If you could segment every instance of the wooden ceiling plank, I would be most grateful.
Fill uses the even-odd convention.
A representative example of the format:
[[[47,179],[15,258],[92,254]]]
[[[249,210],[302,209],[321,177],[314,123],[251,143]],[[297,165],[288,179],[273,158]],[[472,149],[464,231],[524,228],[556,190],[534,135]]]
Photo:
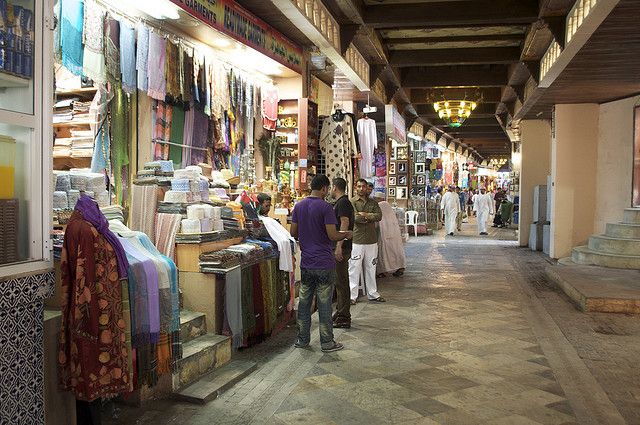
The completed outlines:
[[[466,1],[458,7],[447,1],[424,4],[390,5],[369,6],[365,9],[363,19],[366,24],[378,28],[390,28],[397,27],[443,25],[458,26],[479,24],[488,25],[509,23],[514,24],[530,23],[536,21],[539,13],[537,0],[479,0],[471,2]]]
[[[522,41],[525,36],[521,34],[504,34],[500,35],[483,35],[461,36],[431,37],[419,37],[413,38],[409,37],[403,38],[388,38],[384,39],[384,42],[389,45],[423,44],[447,43],[454,42],[470,42],[493,41],[499,42],[502,41]]]
[[[399,67],[406,67],[426,65],[436,66],[437,65],[467,65],[490,64],[506,64],[518,62],[520,58],[520,49],[517,47],[505,47],[503,48],[475,48],[453,49],[429,49],[408,51],[398,50],[390,52],[389,61],[391,65]]]
[[[404,68],[402,72],[402,86],[407,88],[448,87],[499,87],[508,83],[508,66],[501,65],[490,68],[475,65],[477,66],[445,67],[418,67]]]
[[[340,26],[340,40],[341,54],[344,56],[346,52],[360,28],[362,26],[355,24],[352,25],[348,24],[344,24]]]
[[[435,89],[431,90],[427,89],[419,89],[413,88],[410,93],[411,102],[415,104],[430,104],[429,95],[442,96],[446,99],[455,100],[462,100],[466,98],[469,100],[477,100],[473,98],[475,90],[451,88],[441,89]],[[479,89],[479,91],[482,95],[482,99],[479,103],[479,106],[483,104],[500,103],[502,96],[502,89],[497,87]],[[495,113],[495,106],[493,110]]]

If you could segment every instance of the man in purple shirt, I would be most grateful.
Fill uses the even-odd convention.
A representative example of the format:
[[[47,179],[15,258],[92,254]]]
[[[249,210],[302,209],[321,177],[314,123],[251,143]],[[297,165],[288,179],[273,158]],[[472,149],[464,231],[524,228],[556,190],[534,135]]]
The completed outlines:
[[[314,292],[316,296],[319,318],[319,326],[321,347],[323,352],[331,352],[340,350],[344,348],[342,344],[334,341],[332,321],[332,299],[334,286],[336,278],[334,248],[333,242],[352,238],[352,231],[338,231],[336,227],[338,223],[332,206],[324,200],[330,189],[330,180],[325,175],[316,175],[311,183],[311,195],[295,205],[292,216],[291,235],[299,241],[302,253],[301,258],[301,285],[299,295],[298,315],[297,319],[298,335],[295,345],[298,349],[309,347],[310,339],[311,313],[311,304]]]

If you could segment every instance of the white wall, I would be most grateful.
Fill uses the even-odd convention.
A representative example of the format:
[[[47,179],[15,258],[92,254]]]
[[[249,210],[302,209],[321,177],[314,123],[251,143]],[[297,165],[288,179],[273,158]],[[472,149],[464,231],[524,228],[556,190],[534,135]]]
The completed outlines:
[[[593,233],[596,201],[597,163],[600,106],[596,104],[558,104],[555,113],[555,137],[552,141],[552,179],[554,186],[552,190],[551,233],[550,254],[551,258],[560,258],[570,256],[573,247],[586,244],[588,237]]]
[[[297,77],[281,78],[276,78],[273,80],[278,90],[279,98],[282,99],[298,99],[302,97],[303,93],[303,85],[302,76],[295,76]]]
[[[594,233],[604,233],[607,222],[617,222],[621,220],[623,209],[631,206],[633,162],[633,113],[634,105],[640,101],[640,95],[622,100],[600,105],[597,159],[597,183],[596,190],[597,200],[594,221]]]
[[[530,226],[533,222],[533,191],[535,186],[547,184],[547,177],[551,172],[551,127],[549,121],[541,120],[524,120],[520,122],[521,140],[521,156],[519,224],[519,246],[527,246],[530,234]]]

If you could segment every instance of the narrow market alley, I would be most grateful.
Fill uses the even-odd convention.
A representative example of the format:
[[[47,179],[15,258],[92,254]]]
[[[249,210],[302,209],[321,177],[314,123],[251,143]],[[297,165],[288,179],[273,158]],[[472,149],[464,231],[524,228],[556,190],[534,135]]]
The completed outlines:
[[[414,238],[406,245],[408,265],[404,278],[385,278],[378,286],[388,302],[384,304],[361,302],[352,308],[353,322],[351,329],[336,329],[336,340],[346,345],[343,351],[324,355],[319,348],[315,314],[311,350],[293,349],[295,329],[293,322],[285,332],[254,348],[234,354],[234,358],[257,360],[259,369],[211,403],[199,406],[168,400],[149,402],[141,409],[117,405],[108,424],[291,424],[295,423],[316,424],[636,424],[640,423],[640,373],[634,363],[640,353],[640,326],[633,316],[581,313],[544,278],[544,269],[549,264],[540,254],[516,247],[514,230],[491,228],[489,237],[477,237],[474,223],[465,224],[462,234],[452,237],[442,235]]]

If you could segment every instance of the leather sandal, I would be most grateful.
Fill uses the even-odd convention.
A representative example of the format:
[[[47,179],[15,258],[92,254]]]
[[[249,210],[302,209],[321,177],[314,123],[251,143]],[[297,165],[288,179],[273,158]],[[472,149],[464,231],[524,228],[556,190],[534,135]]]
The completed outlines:
[[[379,298],[368,300],[371,302],[383,303],[387,300],[382,297],[377,297]]]

